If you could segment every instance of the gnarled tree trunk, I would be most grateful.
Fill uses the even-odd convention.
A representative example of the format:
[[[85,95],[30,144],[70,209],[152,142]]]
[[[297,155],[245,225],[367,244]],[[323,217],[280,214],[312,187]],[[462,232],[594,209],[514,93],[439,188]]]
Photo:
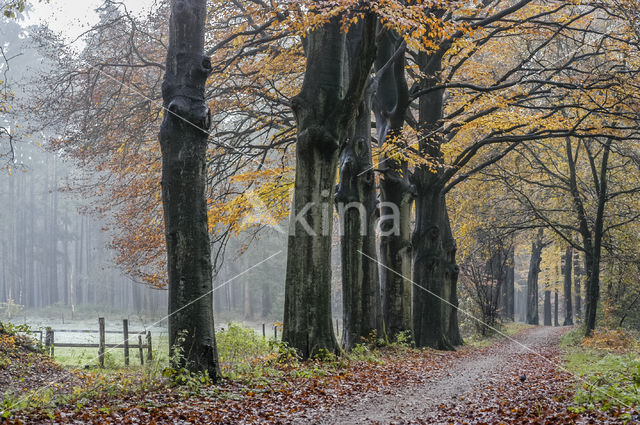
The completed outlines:
[[[289,231],[285,295],[283,339],[305,359],[320,350],[339,351],[331,320],[331,244],[334,189],[339,150],[356,115],[357,109],[361,102],[375,53],[375,18],[367,14],[363,27],[362,41],[356,63],[351,72],[346,71],[346,35],[341,30],[340,17],[334,18],[321,27],[310,32],[306,41],[307,64],[301,92],[292,100],[297,126],[297,157],[292,214]]]
[[[205,188],[206,184],[206,156],[208,133],[210,122],[209,110],[204,97],[205,83],[212,69],[209,57],[204,55],[204,29],[206,17],[206,0],[172,0],[166,68],[162,89],[165,112],[159,136],[162,153],[162,192],[168,260],[169,310],[169,343],[172,348],[179,342],[184,355],[183,361],[190,370],[206,372],[214,380],[219,372],[212,306],[212,277]],[[184,340],[178,339],[178,335],[185,332]]]
[[[438,349],[453,349],[452,344],[447,339],[449,320],[443,320],[448,310],[444,306],[448,304],[443,299],[451,291],[445,291],[446,256],[444,242],[445,233],[444,229],[446,208],[443,183],[441,178],[441,169],[437,166],[443,162],[440,136],[438,130],[442,120],[444,90],[435,90],[419,97],[419,122],[421,133],[419,144],[420,153],[431,163],[417,166],[412,176],[412,180],[416,188],[415,228],[412,236],[413,256],[413,280],[420,289],[416,288],[413,294],[414,333],[416,345],[420,347],[426,346]],[[418,59],[420,70],[424,76],[420,84],[421,91],[434,86],[439,82],[441,67],[441,57],[437,55],[432,57],[424,53],[420,53]]]
[[[431,176],[436,177],[429,170],[417,171],[414,174],[417,189],[416,206],[416,223],[412,239],[413,251],[413,279],[418,287],[413,291],[414,334],[416,345],[420,347],[430,347],[438,349],[453,349],[447,338],[443,316],[445,301],[445,269],[443,237],[444,208],[444,196],[437,186],[432,184],[428,181]]]
[[[372,333],[381,330],[381,297],[378,276],[378,266],[376,248],[376,235],[375,228],[377,211],[374,173],[372,165],[371,138],[371,107],[372,85],[367,90],[363,101],[360,106],[355,125],[340,153],[340,182],[336,190],[335,199],[341,223],[341,248],[343,303],[343,333],[342,342],[343,348],[349,350]]]
[[[446,199],[445,197],[443,216],[443,245],[445,255],[443,259],[443,266],[445,273],[445,299],[450,302],[443,305],[443,320],[445,324],[445,333],[449,343],[455,346],[464,344],[464,342],[460,333],[458,318],[458,301],[457,286],[459,274],[459,267],[456,260],[457,245],[452,233],[451,225],[446,208]]]
[[[412,327],[411,296],[412,292],[411,275],[411,253],[410,230],[411,208],[415,190],[408,180],[406,162],[383,156],[380,161],[379,170],[381,174],[380,183],[380,195],[381,199],[380,212],[380,261],[383,265],[380,269],[380,283],[383,295],[383,317],[385,334],[389,339],[394,340],[399,333],[410,331]],[[397,35],[387,30],[382,30],[378,43],[378,53],[375,64],[378,81],[373,101],[379,145],[382,147],[386,141],[400,135],[409,103],[409,96],[404,67],[405,63],[404,50]],[[397,48],[401,50],[397,56]]]

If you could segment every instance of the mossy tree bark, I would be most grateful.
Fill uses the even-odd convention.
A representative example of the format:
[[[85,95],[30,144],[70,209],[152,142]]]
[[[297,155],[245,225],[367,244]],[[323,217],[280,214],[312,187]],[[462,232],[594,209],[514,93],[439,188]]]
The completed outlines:
[[[168,261],[169,313],[169,343],[172,348],[179,342],[184,356],[182,361],[189,370],[206,372],[214,381],[219,373],[214,327],[212,301],[212,277],[205,188],[206,184],[206,154],[210,113],[204,97],[205,83],[212,70],[210,58],[204,55],[204,31],[206,16],[206,0],[172,0],[166,68],[162,89],[165,112],[159,136],[162,153],[162,193]],[[178,339],[179,334],[186,332],[184,339]]]
[[[285,296],[283,340],[298,351],[302,358],[307,358],[322,350],[333,352],[339,351],[331,320],[331,243],[333,202],[339,151],[354,120],[364,92],[375,55],[375,17],[368,13],[364,19],[359,54],[351,71],[348,69],[346,35],[341,29],[340,17],[334,18],[321,27],[310,32],[306,40],[307,63],[301,92],[292,100],[297,126],[297,155],[292,214],[289,231]]]

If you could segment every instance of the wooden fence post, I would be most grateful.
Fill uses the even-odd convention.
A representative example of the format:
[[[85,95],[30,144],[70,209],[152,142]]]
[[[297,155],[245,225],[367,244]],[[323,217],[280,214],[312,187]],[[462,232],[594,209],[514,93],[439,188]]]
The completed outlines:
[[[142,337],[139,333],[138,335],[138,340],[139,352],[140,364],[143,365],[144,365],[144,357],[142,339]]]
[[[99,352],[98,352],[100,367],[104,368],[105,343],[105,322],[103,316],[98,319],[99,323]]]
[[[148,361],[152,361],[152,340],[151,333],[152,332],[148,331],[146,336],[147,342],[147,359]]]
[[[265,322],[264,324],[263,322],[262,327],[263,338],[266,338],[266,333]]]
[[[123,319],[123,323],[124,345],[124,356],[125,366],[129,366],[129,340],[128,323],[128,319]]]
[[[277,325],[274,325],[274,338],[277,342]]]
[[[47,355],[50,355],[51,335],[51,330],[50,328],[46,328],[45,343],[45,351]]]
[[[48,327],[46,328],[45,345],[46,349],[46,354],[47,354],[53,357],[53,337],[54,333],[52,329]]]

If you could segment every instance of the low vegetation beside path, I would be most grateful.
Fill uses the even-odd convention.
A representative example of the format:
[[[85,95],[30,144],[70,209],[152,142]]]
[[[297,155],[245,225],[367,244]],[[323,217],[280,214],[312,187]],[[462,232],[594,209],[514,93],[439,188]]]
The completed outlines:
[[[544,423],[551,415],[558,421],[588,418],[596,423],[621,423],[635,419],[638,400],[638,377],[637,338],[624,334],[631,341],[613,350],[607,338],[618,338],[612,332],[598,331],[592,340],[582,340],[577,330],[566,333],[558,344],[558,338],[545,335],[561,335],[564,331],[558,328],[536,328],[508,325],[504,333],[526,344],[530,343],[552,362],[524,349],[509,339],[492,337],[487,343],[477,340],[453,353],[411,348],[408,342],[390,345],[375,337],[358,345],[349,356],[337,357],[325,352],[306,362],[300,362],[292,349],[238,325],[233,324],[218,334],[221,368],[225,378],[218,384],[212,384],[207,377],[169,366],[166,358],[133,368],[77,369],[64,368],[39,351],[39,347],[15,328],[3,327],[0,332],[0,385],[5,390],[1,410],[5,423],[174,423],[179,420],[186,423],[347,423],[353,418],[339,415],[351,411],[355,403],[384,407],[382,402],[406,391],[428,391],[441,385],[454,387],[470,366],[478,376],[462,387],[473,387],[476,394],[456,394],[456,398],[438,399],[433,412],[439,419],[462,418],[468,423],[495,423],[502,418],[506,424],[526,419],[530,423]],[[399,423],[429,423],[408,413],[396,412]],[[363,421],[386,423],[392,420],[381,410]],[[571,374],[582,374],[583,381],[605,391],[587,390]],[[510,362],[499,363],[498,357],[511,351]],[[526,381],[520,381],[518,374],[526,374]],[[480,361],[487,370],[475,368]],[[7,386],[7,382],[22,383]]]

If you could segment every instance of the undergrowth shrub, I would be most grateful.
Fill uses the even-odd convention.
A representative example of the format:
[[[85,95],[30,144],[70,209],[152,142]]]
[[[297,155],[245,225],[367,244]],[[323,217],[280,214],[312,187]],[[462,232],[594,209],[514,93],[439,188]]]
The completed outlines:
[[[252,329],[243,326],[235,323],[230,323],[227,329],[217,332],[216,337],[219,358],[222,374],[232,379],[243,378],[252,379],[275,373],[272,366],[278,362],[298,363],[295,351],[284,344],[273,340],[264,338]]]
[[[594,370],[584,375],[585,382],[577,389],[574,402],[578,405],[577,411],[599,408],[606,411],[615,406],[619,407],[626,406],[640,406],[640,357],[631,354],[623,355],[608,354],[594,364]]]
[[[638,338],[636,334],[628,330],[620,329],[610,329],[601,328],[594,330],[591,336],[584,339],[581,344],[583,347],[614,351],[624,351],[638,348]]]
[[[171,385],[184,387],[187,393],[194,394],[199,394],[204,387],[210,385],[211,381],[207,373],[201,372],[193,372],[188,369],[188,361],[185,356],[183,348],[183,344],[188,333],[185,329],[177,335],[175,344],[172,347],[169,362],[169,366],[164,369],[163,374],[169,381]]]
[[[565,351],[567,366],[573,373],[581,376],[581,382],[576,388],[574,400],[574,405],[570,409],[575,412],[580,413],[590,410],[601,410],[606,411],[614,407],[640,406],[640,355],[638,351],[638,337],[632,332],[619,329],[608,329],[604,328],[596,329],[590,337],[583,337],[584,328],[576,328],[564,336],[561,344]]]

